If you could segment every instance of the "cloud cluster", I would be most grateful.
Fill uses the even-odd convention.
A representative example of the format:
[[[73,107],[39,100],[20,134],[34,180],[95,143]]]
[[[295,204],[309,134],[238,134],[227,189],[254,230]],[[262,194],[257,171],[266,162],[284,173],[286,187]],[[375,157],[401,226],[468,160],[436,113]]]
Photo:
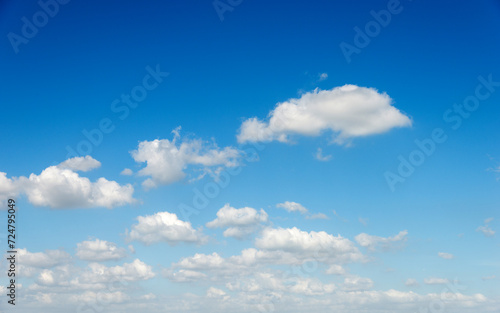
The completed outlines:
[[[76,171],[88,171],[100,166],[101,163],[89,156],[69,159],[55,166],[51,166],[45,169],[38,175],[32,174],[27,177],[22,176],[18,178],[7,178],[5,173],[0,173],[0,198],[4,198],[24,194],[26,195],[30,203],[36,206],[45,206],[58,209],[73,208],[78,208],[101,207],[111,208],[136,202],[133,196],[134,188],[129,184],[123,186],[114,181],[110,181],[102,177],[92,183],[88,178],[80,176]]]
[[[333,132],[333,141],[339,144],[345,143],[352,138],[384,133],[396,127],[407,127],[412,125],[411,120],[392,105],[393,100],[385,93],[380,93],[374,88],[361,87],[354,85],[345,85],[328,90],[316,90],[303,94],[300,98],[290,99],[286,102],[278,103],[274,109],[270,112],[267,120],[263,121],[254,117],[246,120],[242,123],[237,139],[239,143],[252,142],[268,142],[272,141],[289,142],[291,135],[318,136],[324,131],[329,130]]]
[[[159,185],[167,185],[181,180],[186,177],[186,170],[188,166],[199,166],[203,171],[208,171],[213,168],[233,167],[238,165],[238,161],[241,155],[240,151],[232,147],[228,147],[221,149],[214,143],[208,143],[198,139],[194,139],[184,138],[179,144],[180,135],[179,133],[180,127],[173,131],[175,137],[171,140],[165,139],[158,139],[151,141],[144,141],[140,142],[137,150],[132,151],[131,154],[134,160],[139,163],[146,163],[146,166],[139,171],[137,175],[150,177],[143,182],[144,188],[153,188]]]

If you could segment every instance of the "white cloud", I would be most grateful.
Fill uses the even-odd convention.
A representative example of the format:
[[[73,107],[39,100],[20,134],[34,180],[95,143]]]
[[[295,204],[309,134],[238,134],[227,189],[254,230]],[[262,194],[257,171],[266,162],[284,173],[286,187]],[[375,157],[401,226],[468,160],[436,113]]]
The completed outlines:
[[[77,244],[76,256],[82,260],[93,261],[97,261],[118,260],[123,258],[127,256],[127,251],[123,248],[118,248],[114,243],[103,240],[96,239],[92,241],[84,241]]]
[[[319,76],[318,81],[323,81],[327,79],[328,78],[328,74],[326,73],[322,73],[317,76]]]
[[[26,249],[22,248],[17,250],[17,256],[20,265],[28,267],[43,268],[48,268],[56,266],[61,264],[65,264],[71,261],[71,257],[68,253],[63,250],[45,250],[45,252],[30,252]]]
[[[252,208],[248,207],[237,209],[227,204],[217,212],[217,218],[205,225],[210,228],[227,228],[224,232],[224,237],[233,237],[238,239],[242,239],[256,231],[261,223],[264,223],[268,221],[268,214],[262,209],[258,211]]]
[[[449,280],[444,278],[440,278],[432,277],[430,278],[428,278],[424,279],[424,283],[428,285],[435,285],[448,284],[449,282]]]
[[[312,214],[305,217],[307,219],[329,219],[328,216],[322,213],[315,213],[317,214]]]
[[[313,258],[318,261],[322,261],[330,263],[343,262],[352,262],[364,260],[364,257],[355,246],[353,242],[340,236],[334,236],[323,231],[317,232],[313,231],[309,232],[303,231],[295,227],[291,228],[280,228],[276,229],[270,228],[264,229],[261,236],[255,240],[255,247],[268,251],[291,253],[296,258],[302,259]]]
[[[134,160],[139,163],[145,162],[146,166],[137,173],[141,176],[150,176],[143,183],[144,188],[151,188],[161,185],[170,184],[183,179],[187,176],[185,171],[188,166],[198,166],[207,171],[214,167],[233,167],[238,165],[238,161],[241,155],[240,151],[232,147],[228,147],[221,149],[214,143],[208,143],[198,139],[183,139],[181,143],[177,142],[180,137],[179,133],[180,127],[173,131],[175,137],[171,140],[165,139],[158,139],[151,141],[144,141],[140,142],[137,150],[132,151],[131,154]]]
[[[125,263],[121,266],[108,267],[98,263],[90,263],[87,270],[77,279],[81,283],[89,283],[93,284],[98,283],[105,283],[125,281],[127,282],[132,281],[148,280],[155,276],[151,266],[146,264],[139,259],[135,259],[132,263]]]
[[[325,162],[331,160],[332,156],[333,155],[323,155],[323,153],[322,148],[318,148],[316,153],[315,156],[315,157],[317,160]]]
[[[289,201],[285,201],[287,202],[281,203],[276,205],[276,207],[285,209],[286,211],[291,212],[299,212],[302,214],[308,213],[308,211],[305,207],[298,203]]]
[[[81,171],[86,172],[93,169],[98,168],[102,165],[101,164],[100,162],[92,158],[92,157],[88,155],[84,157],[75,157],[67,160],[59,164],[58,167],[62,169],[69,169],[73,171]]]
[[[355,239],[359,245],[368,249],[369,250],[374,251],[379,247],[383,249],[383,250],[387,250],[398,247],[400,243],[407,241],[407,237],[408,232],[405,230],[400,232],[396,235],[391,237],[382,237],[369,235],[365,233],[362,233],[356,236]]]
[[[345,85],[328,90],[316,90],[304,94],[298,99],[290,99],[285,102],[277,104],[274,110],[269,113],[268,121],[262,121],[256,118],[247,119],[242,124],[237,138],[239,143],[252,142],[265,142],[274,141],[289,142],[289,135],[319,136],[323,131],[330,130],[334,133],[333,141],[341,145],[351,139],[357,137],[384,133],[395,127],[407,127],[412,125],[411,120],[390,104],[394,101],[385,93],[380,93],[374,88],[359,87],[354,85]]]
[[[491,237],[495,235],[496,232],[489,226],[489,223],[494,220],[493,219],[492,217],[485,219],[484,222],[485,225],[479,226],[476,230],[476,231],[481,232],[487,237]]]
[[[417,280],[412,278],[410,278],[406,280],[405,285],[409,287],[414,287],[419,286],[419,284]]]
[[[120,174],[122,175],[127,176],[133,175],[133,171],[131,169],[127,168],[125,168],[125,170],[124,168]]]
[[[22,177],[11,179],[7,178],[5,173],[0,173],[0,197],[11,196],[23,193],[27,195],[29,202],[36,206],[47,206],[53,208],[74,208],[105,207],[110,208],[136,202],[132,196],[134,191],[133,187],[129,184],[122,186],[114,181],[110,181],[101,177],[95,182],[91,182],[87,177],[82,177],[73,170],[86,171],[98,167],[101,163],[88,156],[69,159],[56,166],[51,166],[43,170],[40,175],[32,174],[28,177],[20,176]]]
[[[12,198],[17,196],[20,192],[22,188],[21,187],[18,180],[15,177],[14,179],[8,178],[6,173],[4,172],[0,172],[0,201],[2,201],[8,198]]]
[[[190,223],[178,219],[176,214],[167,212],[158,212],[153,215],[141,216],[137,217],[138,223],[133,225],[131,231],[127,235],[127,240],[132,240],[139,241],[147,245],[160,242],[165,242],[171,245],[181,242],[198,243],[200,244],[206,242],[206,237],[202,234],[201,230],[197,230],[193,229]]]
[[[438,256],[444,259],[453,259],[454,257],[454,255],[449,253],[441,252],[440,253],[439,251]]]

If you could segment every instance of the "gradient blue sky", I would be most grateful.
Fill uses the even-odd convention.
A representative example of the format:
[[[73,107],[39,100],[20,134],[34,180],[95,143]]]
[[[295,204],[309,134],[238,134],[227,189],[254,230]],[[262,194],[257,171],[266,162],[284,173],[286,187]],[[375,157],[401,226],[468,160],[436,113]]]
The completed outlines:
[[[128,250],[123,258],[98,262],[108,267],[124,265],[138,259],[151,267],[155,277],[134,283],[137,290],[119,290],[130,298],[107,306],[109,312],[132,312],[142,307],[162,312],[174,296],[186,301],[186,311],[196,312],[194,302],[205,303],[210,310],[229,312],[233,306],[256,312],[242,291],[229,290],[223,278],[179,284],[161,273],[182,259],[199,253],[227,258],[255,245],[265,230],[297,228],[306,232],[324,232],[349,239],[369,261],[344,264],[351,276],[370,279],[374,284],[362,290],[362,297],[394,289],[419,298],[411,300],[406,308],[395,306],[392,298],[355,307],[368,312],[401,312],[429,306],[433,293],[440,293],[447,284],[425,284],[428,278],[458,279],[465,289],[461,291],[467,297],[482,293],[487,300],[472,303],[471,312],[498,312],[500,272],[498,230],[500,195],[500,135],[498,119],[500,112],[500,87],[496,87],[455,131],[442,114],[474,93],[482,78],[500,82],[500,3],[496,1],[401,1],[402,12],[392,15],[390,23],[348,62],[339,47],[342,42],[353,44],[355,31],[374,19],[369,12],[386,9],[388,1],[243,1],[220,19],[211,1],[72,1],[59,7],[59,12],[26,43],[19,45],[17,54],[8,38],[9,33],[21,34],[24,16],[30,19],[40,8],[36,1],[4,1],[0,4],[1,60],[0,170],[10,179],[39,173],[68,159],[67,146],[74,148],[85,138],[81,131],[95,129],[104,118],[109,118],[115,127],[89,154],[101,163],[100,168],[78,174],[93,181],[101,178],[133,186],[135,202],[106,208],[101,206],[58,208],[32,203],[22,191],[15,195],[19,210],[17,219],[18,247],[33,253],[64,249],[71,259],[62,265],[86,269],[90,261],[76,257],[77,243],[98,238]],[[253,117],[263,120],[278,104],[318,89],[328,90],[348,84],[375,89],[393,99],[391,105],[411,119],[411,127],[396,127],[384,133],[353,138],[349,145],[332,143],[330,130],[315,136],[292,135],[293,143],[275,141],[259,143],[258,162],[239,160],[240,171],[201,212],[186,219],[178,206],[191,203],[195,189],[202,190],[213,180],[209,175],[193,182],[204,166],[185,168],[186,178],[150,189],[140,186],[145,178],[136,174],[145,165],[135,162],[130,152],[138,149],[139,142],[173,138],[172,130],[181,125],[179,141],[198,139],[240,151],[253,146],[236,141],[242,122]],[[127,239],[126,230],[131,230],[138,218],[159,212],[170,212],[211,238],[203,244],[161,242],[150,245]],[[85,301],[62,303],[38,279],[43,269],[55,272],[62,269],[33,263],[33,274],[21,276],[22,289],[18,290],[19,312],[34,312],[41,304],[50,312],[74,310]],[[223,236],[223,228],[212,229],[205,226],[226,203],[235,208],[263,209],[269,216],[268,221],[243,241]],[[400,156],[407,158],[417,147],[413,140],[429,138],[435,128],[442,128],[448,138],[404,181],[391,190],[384,175],[389,171],[397,174]],[[170,73],[123,121],[112,108],[112,102],[141,84],[149,66]],[[317,305],[325,297],[345,297],[347,277],[326,275],[324,263],[309,277],[336,285],[334,294],[302,295],[304,303],[316,303],[318,312],[331,311],[335,304]],[[307,219],[311,215],[289,212],[275,206],[286,201],[300,203],[312,214],[323,213],[328,219]],[[369,249],[354,238],[361,233],[390,241],[390,247]],[[319,148],[332,158],[325,162],[314,158]],[[285,300],[274,304],[278,312],[290,310]],[[286,300],[287,291],[262,289],[260,296],[277,291]],[[268,271],[286,270],[287,265],[266,265]],[[405,229],[408,234],[401,240],[387,240]],[[154,300],[138,300],[133,297],[153,293]],[[90,291],[84,289],[66,290],[69,296]],[[132,169],[134,176],[120,175],[124,168]],[[450,260],[438,256],[439,251],[454,255]],[[415,279],[420,286],[406,286],[407,279]],[[449,308],[462,307],[462,303],[450,301]],[[2,311],[11,312],[2,296]],[[64,278],[54,284],[63,289]],[[212,295],[209,288],[226,293]],[[5,225],[6,213],[0,219]]]

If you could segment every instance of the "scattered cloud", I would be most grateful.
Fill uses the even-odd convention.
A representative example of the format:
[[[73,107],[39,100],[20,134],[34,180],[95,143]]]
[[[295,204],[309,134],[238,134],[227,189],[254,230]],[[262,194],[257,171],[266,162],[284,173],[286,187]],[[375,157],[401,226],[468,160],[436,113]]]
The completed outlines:
[[[359,217],[358,220],[363,226],[367,226],[368,222],[368,219],[367,218],[363,218]]]
[[[484,220],[484,225],[480,226],[475,230],[482,233],[487,237],[491,237],[495,235],[496,231],[495,231],[490,227],[489,223],[493,221],[493,218],[491,217]]]
[[[308,213],[308,211],[305,207],[298,203],[289,201],[285,201],[287,202],[277,204],[276,207],[285,209],[286,211],[291,212],[299,212],[302,214]]]
[[[254,142],[268,142],[273,141],[290,142],[290,135],[317,136],[328,130],[333,131],[333,142],[340,144],[347,144],[352,138],[384,133],[396,127],[408,127],[412,125],[411,120],[392,105],[393,100],[385,93],[380,93],[374,88],[361,87],[354,85],[345,85],[328,90],[316,90],[303,94],[299,99],[293,99],[277,104],[274,110],[269,113],[269,118],[264,121],[254,117],[246,120],[242,124],[237,138],[239,143]]]
[[[103,240],[96,239],[94,240],[84,241],[80,243],[77,243],[76,256],[82,260],[100,262],[98,261],[118,260],[123,258],[127,256],[126,248],[118,248],[114,243]]]
[[[449,253],[441,252],[439,252],[438,255],[440,258],[447,259],[453,259],[454,257],[454,255]]]
[[[101,164],[100,162],[87,155],[88,156],[82,157],[77,157],[71,158],[59,164],[58,167],[62,169],[69,169],[73,171],[81,171],[86,172],[96,168],[100,168]]]
[[[252,208],[248,207],[237,209],[227,204],[217,212],[217,218],[205,225],[210,228],[227,228],[223,233],[225,237],[233,237],[239,239],[243,239],[256,231],[262,223],[266,223],[268,220],[268,214],[263,210],[258,211]]]
[[[363,247],[367,248],[369,250],[374,251],[380,248],[383,250],[388,250],[399,247],[402,243],[406,242],[408,232],[405,230],[400,232],[396,235],[391,237],[382,237],[369,235],[365,233],[361,233],[355,237],[356,242]]]
[[[131,154],[134,160],[139,163],[146,163],[146,166],[139,170],[138,175],[150,177],[143,182],[143,187],[148,188],[153,188],[159,185],[168,185],[186,178],[186,170],[188,166],[197,166],[203,171],[209,171],[215,167],[215,170],[226,167],[233,167],[238,165],[241,155],[241,151],[231,147],[221,149],[214,143],[208,143],[198,139],[180,138],[180,127],[173,131],[174,135],[173,140],[163,139],[158,139],[151,141],[144,141],[140,142],[137,150],[132,151]],[[200,177],[204,177],[203,173]]]
[[[448,284],[449,282],[449,280],[444,278],[440,278],[432,277],[430,278],[428,278],[424,279],[424,283],[428,285],[435,285]]]
[[[328,74],[326,73],[321,73],[317,76],[319,76],[318,81],[323,81],[327,79],[328,78]]]
[[[315,214],[308,215],[304,218],[309,219],[329,219],[328,216],[322,213],[317,213]]]
[[[406,280],[405,285],[409,287],[415,287],[419,286],[419,284],[417,280],[412,278],[410,278]]]
[[[206,242],[207,238],[202,233],[201,229],[197,230],[193,229],[190,223],[178,219],[176,214],[167,212],[159,212],[152,215],[142,216],[137,217],[138,223],[133,225],[131,230],[127,235],[127,239],[130,241],[138,241],[148,245],[161,242],[165,242],[170,245],[174,245],[181,242],[202,244]]]
[[[323,153],[322,148],[318,148],[315,155],[315,158],[320,161],[326,162],[332,159],[332,155],[323,155]]]
[[[120,174],[125,176],[129,176],[133,175],[133,171],[131,169],[127,168],[125,168]]]

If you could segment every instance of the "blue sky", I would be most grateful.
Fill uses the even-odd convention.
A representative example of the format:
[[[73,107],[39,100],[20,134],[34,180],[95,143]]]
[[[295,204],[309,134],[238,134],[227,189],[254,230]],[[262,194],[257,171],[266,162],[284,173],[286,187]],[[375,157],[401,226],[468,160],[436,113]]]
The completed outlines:
[[[500,136],[498,124],[500,93],[499,31],[500,3],[496,1],[335,1],[157,1],[57,2],[3,2],[0,7],[1,102],[0,200],[15,199],[17,204],[18,288],[15,310],[4,298],[0,307],[3,311],[93,312],[182,311],[296,312],[314,307],[316,312],[403,312],[431,309],[432,304],[454,312],[498,312],[500,297],[496,288],[500,275],[498,230],[500,194]],[[3,274],[1,292],[5,295],[7,279]],[[6,225],[6,211],[0,218]]]

